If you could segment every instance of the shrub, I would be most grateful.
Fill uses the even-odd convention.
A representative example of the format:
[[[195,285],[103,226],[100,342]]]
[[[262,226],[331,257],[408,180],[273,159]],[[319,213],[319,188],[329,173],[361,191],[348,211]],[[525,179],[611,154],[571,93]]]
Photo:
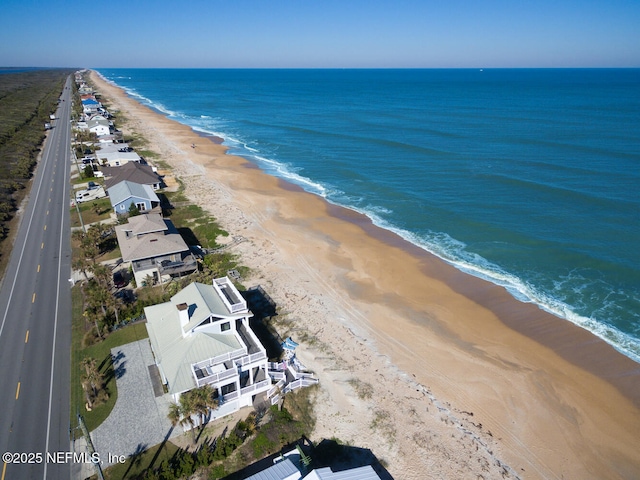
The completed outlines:
[[[253,452],[256,458],[261,458],[271,453],[275,448],[275,444],[267,436],[262,430],[256,437],[253,441]]]

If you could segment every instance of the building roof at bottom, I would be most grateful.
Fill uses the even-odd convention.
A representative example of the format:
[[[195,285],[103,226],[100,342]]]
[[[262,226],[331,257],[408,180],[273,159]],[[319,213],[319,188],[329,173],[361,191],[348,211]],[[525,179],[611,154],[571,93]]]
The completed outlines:
[[[248,477],[244,480],[297,480],[301,478],[301,474],[290,459],[286,459],[279,462],[262,471]]]
[[[381,480],[380,478],[370,465],[366,466],[354,468],[337,472],[333,472],[330,467],[321,468],[313,470],[310,474],[304,477],[304,480]]]

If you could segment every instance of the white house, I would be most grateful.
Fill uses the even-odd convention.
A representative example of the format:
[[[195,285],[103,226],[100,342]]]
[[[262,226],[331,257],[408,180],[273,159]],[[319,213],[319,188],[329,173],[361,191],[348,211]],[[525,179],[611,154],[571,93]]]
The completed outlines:
[[[267,353],[249,325],[249,318],[253,315],[249,310],[245,301],[228,277],[213,279],[212,284],[192,283],[172,297],[168,302],[144,308],[150,342],[161,377],[173,399],[178,402],[181,394],[207,384],[214,388],[220,406],[212,412],[212,419],[219,418],[251,405],[256,395],[266,392],[271,386],[271,380],[267,373]]]
[[[103,165],[106,165],[112,167],[117,167],[125,164],[129,162],[140,162],[141,158],[135,151],[105,151],[105,149],[101,149],[96,152],[96,155]]]
[[[87,127],[90,132],[94,133],[98,136],[110,135],[111,131],[111,126],[109,121],[100,115],[96,115],[86,122]]]

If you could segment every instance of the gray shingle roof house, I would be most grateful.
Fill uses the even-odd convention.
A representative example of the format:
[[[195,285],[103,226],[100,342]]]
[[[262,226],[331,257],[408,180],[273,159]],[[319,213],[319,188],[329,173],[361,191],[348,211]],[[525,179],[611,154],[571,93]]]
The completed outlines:
[[[213,386],[220,406],[212,412],[212,419],[219,418],[251,405],[256,395],[266,392],[271,386],[271,380],[267,373],[268,369],[266,351],[249,326],[249,318],[253,315],[249,310],[245,301],[228,277],[214,279],[210,285],[194,282],[176,294],[167,302],[145,308],[149,338],[157,365],[163,381],[176,402],[182,393],[206,384]]]
[[[164,219],[157,213],[150,213],[128,218],[128,224],[119,225],[115,227],[117,237],[123,260],[131,263],[134,276],[137,284],[142,286],[146,281],[147,277],[151,277],[154,283],[168,281],[173,276],[195,271],[197,267],[197,263],[185,242],[170,220]]]
[[[162,187],[162,179],[153,170],[151,166],[141,164],[137,162],[129,162],[119,167],[103,167],[102,170],[104,174],[106,187],[109,188],[122,181],[126,180],[143,185],[150,185],[154,191]]]
[[[138,208],[140,212],[146,212],[151,210],[160,204],[160,200],[150,186],[146,185],[142,185],[126,180],[114,185],[108,189],[108,194],[113,208],[116,214],[127,214],[131,205],[135,204]]]

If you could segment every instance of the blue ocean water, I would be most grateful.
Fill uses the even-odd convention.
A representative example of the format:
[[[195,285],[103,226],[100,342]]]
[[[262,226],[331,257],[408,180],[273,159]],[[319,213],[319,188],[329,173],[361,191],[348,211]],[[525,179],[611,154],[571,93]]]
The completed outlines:
[[[532,302],[597,334],[630,357],[640,362],[640,69],[336,70],[250,70],[98,69],[106,79],[124,88],[131,96],[196,130],[222,137],[231,152],[253,161],[267,172],[290,181],[333,202],[366,214],[378,225],[391,230],[467,272],[499,284],[523,302]]]

